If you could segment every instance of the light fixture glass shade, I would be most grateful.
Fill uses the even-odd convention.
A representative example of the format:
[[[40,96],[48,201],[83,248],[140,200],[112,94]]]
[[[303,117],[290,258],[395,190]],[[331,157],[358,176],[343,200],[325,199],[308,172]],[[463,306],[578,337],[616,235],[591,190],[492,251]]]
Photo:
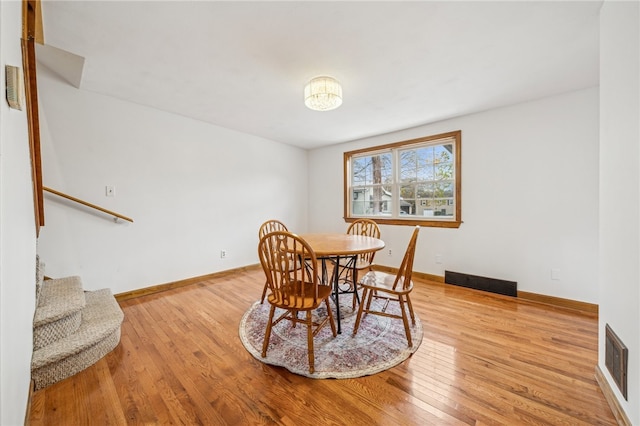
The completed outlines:
[[[305,87],[304,96],[305,105],[312,110],[321,111],[328,111],[339,107],[342,103],[342,88],[339,82],[334,78],[326,76],[313,78]]]

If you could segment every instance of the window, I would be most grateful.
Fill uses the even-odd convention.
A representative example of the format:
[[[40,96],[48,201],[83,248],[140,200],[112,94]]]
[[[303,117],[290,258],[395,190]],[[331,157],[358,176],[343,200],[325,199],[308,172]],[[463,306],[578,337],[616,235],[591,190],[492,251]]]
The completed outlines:
[[[382,224],[415,225],[458,228],[461,223],[461,155],[460,151],[461,139],[461,131],[442,134],[344,153],[344,170],[345,220],[349,222],[362,217],[371,218]]]

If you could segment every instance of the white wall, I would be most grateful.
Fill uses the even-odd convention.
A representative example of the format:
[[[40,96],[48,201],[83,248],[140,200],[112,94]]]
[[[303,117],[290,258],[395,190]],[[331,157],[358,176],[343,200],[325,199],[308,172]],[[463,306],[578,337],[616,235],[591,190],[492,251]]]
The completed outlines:
[[[307,225],[307,152],[301,149],[217,127],[213,125],[74,88],[47,69],[40,66],[38,76],[41,116],[43,176],[44,185],[133,218],[135,223],[115,223],[109,217],[76,207],[52,195],[45,196],[46,225],[41,232],[38,249],[48,276],[81,275],[85,289],[109,288],[118,293],[258,263],[257,252],[257,234],[260,224],[271,217],[281,219],[293,230],[305,230]],[[115,185],[117,196],[110,198],[105,196],[105,185]],[[226,260],[219,257],[222,248],[228,252]]]
[[[591,88],[554,97],[471,115],[394,133],[312,151],[309,156],[310,196],[309,230],[346,230],[343,214],[343,152],[366,146],[372,146],[457,130],[462,130],[462,218],[464,222],[459,229],[422,228],[418,243],[414,269],[421,272],[442,276],[448,270],[517,281],[519,290],[593,303],[598,303],[597,283],[598,217],[598,89]],[[398,267],[411,231],[411,227],[381,226],[382,237],[394,254],[391,258],[385,252],[377,255],[376,263]],[[560,269],[560,280],[551,280],[551,268]],[[443,255],[444,264],[435,264],[435,254]]]
[[[632,424],[640,425],[640,205],[640,50],[640,14],[638,2],[618,2],[606,1],[601,9],[600,22],[601,35],[600,50],[600,222],[599,327],[599,366],[605,375]],[[628,375],[628,400],[624,400],[605,366],[605,326],[607,322],[628,348],[629,352]]]
[[[22,16],[22,4],[17,1],[1,1],[0,6],[0,76],[2,97],[0,109],[0,339],[0,425],[19,425],[24,423],[26,406],[29,390],[32,347],[32,323],[35,306],[35,271],[36,239],[29,145],[26,111],[10,110],[5,99],[5,65],[22,67],[22,57],[20,44]]]

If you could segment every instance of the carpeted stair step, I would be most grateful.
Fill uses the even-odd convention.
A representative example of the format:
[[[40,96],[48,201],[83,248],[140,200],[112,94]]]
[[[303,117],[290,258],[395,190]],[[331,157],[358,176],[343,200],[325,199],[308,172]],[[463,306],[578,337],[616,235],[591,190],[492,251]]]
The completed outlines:
[[[40,389],[71,376],[83,370],[92,365],[116,347],[120,340],[120,328],[124,315],[117,302],[108,288],[100,290],[85,292],[86,304],[82,312],[82,321],[80,327],[73,333],[53,343],[34,351],[32,359],[32,378],[35,382],[35,389]]]
[[[34,316],[34,330],[33,334],[34,350],[36,350],[53,343],[77,331],[81,324],[82,310],[85,306],[86,302],[81,280],[77,275],[58,279],[47,280],[42,283],[38,296],[37,306]]]

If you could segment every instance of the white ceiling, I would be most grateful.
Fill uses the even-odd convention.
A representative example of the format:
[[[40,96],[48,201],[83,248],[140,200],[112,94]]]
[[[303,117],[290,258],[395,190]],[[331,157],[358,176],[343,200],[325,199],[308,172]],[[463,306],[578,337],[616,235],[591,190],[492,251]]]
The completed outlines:
[[[44,1],[42,8],[46,48],[38,50],[39,60],[81,88],[308,149],[385,133],[479,111],[597,85],[599,65],[599,11],[602,1],[504,1],[500,2],[418,1],[363,2],[295,1],[274,2],[164,1]],[[308,80],[317,75],[332,75],[343,84],[344,102],[340,108],[326,112],[313,112],[303,105],[303,87]]]

